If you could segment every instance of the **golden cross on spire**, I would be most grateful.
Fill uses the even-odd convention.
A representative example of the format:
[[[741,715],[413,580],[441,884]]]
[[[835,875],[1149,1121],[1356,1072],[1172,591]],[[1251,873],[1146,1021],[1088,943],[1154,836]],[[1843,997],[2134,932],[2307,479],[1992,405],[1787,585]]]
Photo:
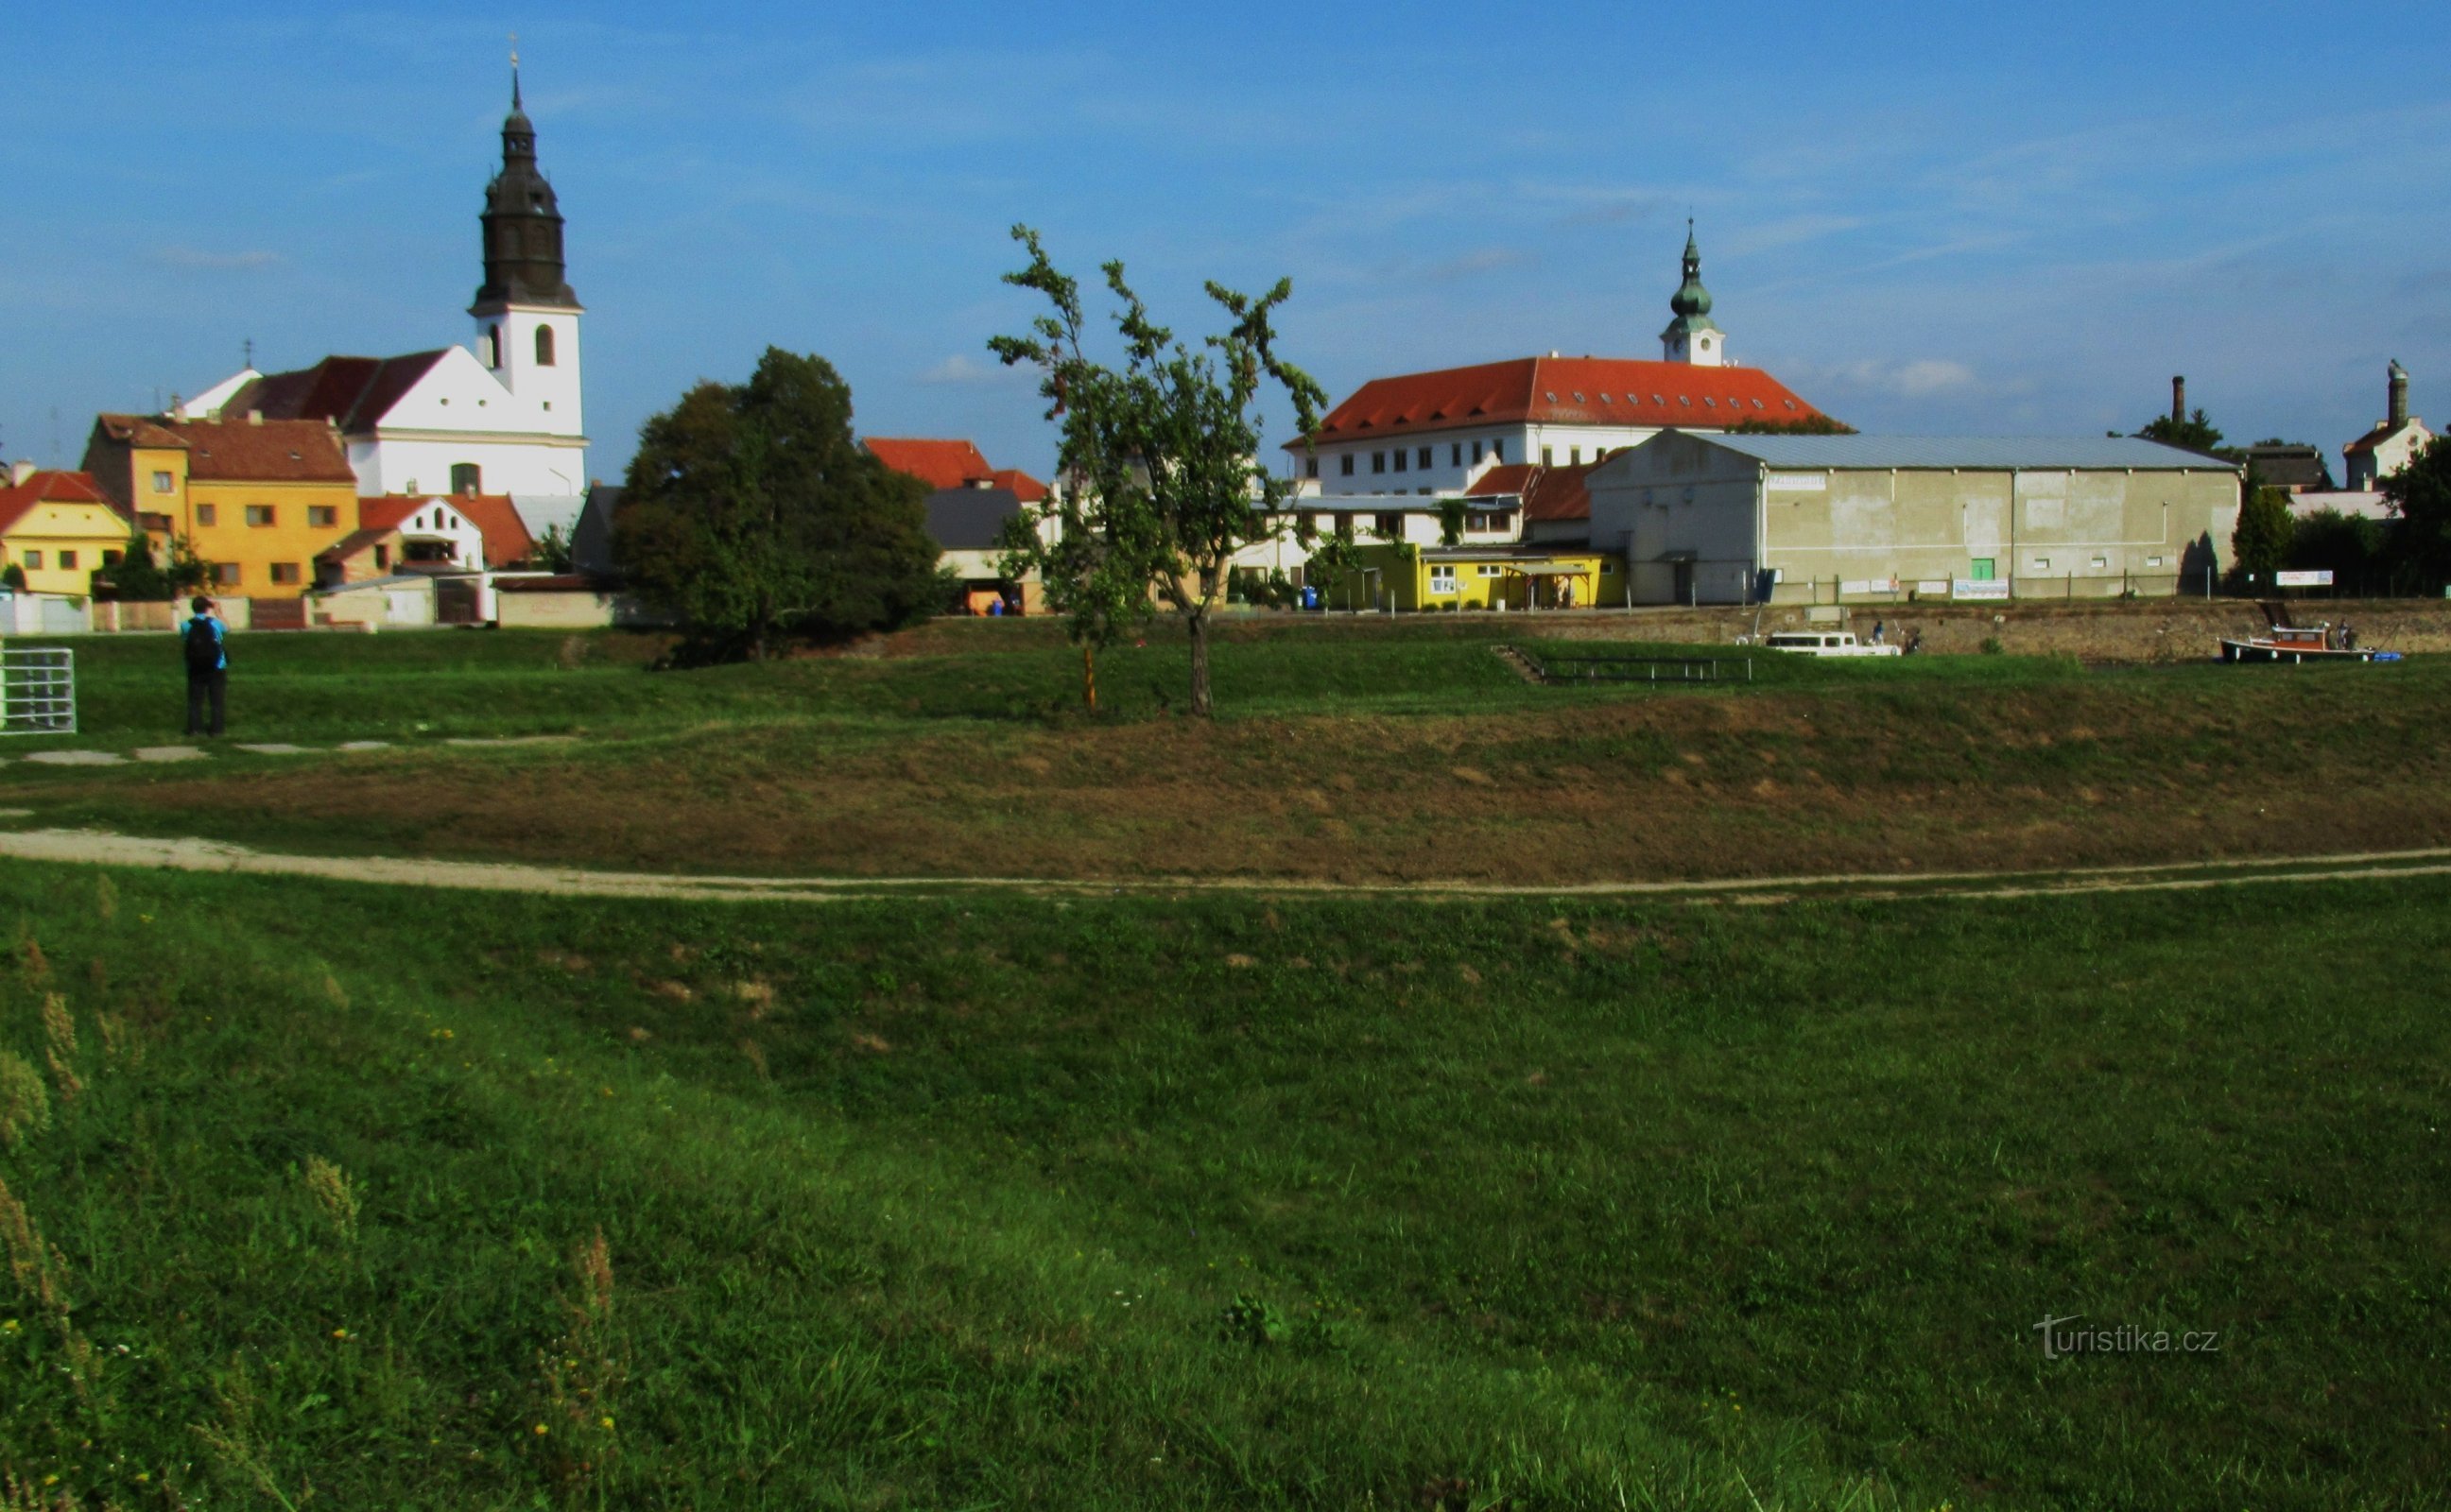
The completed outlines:
[[[516,70],[520,62],[518,50],[518,34],[514,31],[509,34],[510,48],[510,63]]]

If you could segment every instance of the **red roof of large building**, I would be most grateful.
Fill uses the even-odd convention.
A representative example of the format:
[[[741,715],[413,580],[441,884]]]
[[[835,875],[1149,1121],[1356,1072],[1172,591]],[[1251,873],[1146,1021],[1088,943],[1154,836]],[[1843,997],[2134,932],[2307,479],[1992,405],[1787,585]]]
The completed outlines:
[[[105,505],[125,517],[125,512],[103,492],[90,474],[62,470],[36,470],[21,483],[6,483],[9,475],[0,471],[0,533],[12,528],[23,515],[41,503],[93,503]]]
[[[1324,417],[1318,440],[1347,441],[1510,423],[1610,425],[1657,429],[1724,430],[1748,420],[1778,424],[1812,420],[1822,414],[1762,370],[1619,359],[1539,357],[1379,378],[1364,384]],[[1300,439],[1286,443],[1286,450],[1300,450]]]

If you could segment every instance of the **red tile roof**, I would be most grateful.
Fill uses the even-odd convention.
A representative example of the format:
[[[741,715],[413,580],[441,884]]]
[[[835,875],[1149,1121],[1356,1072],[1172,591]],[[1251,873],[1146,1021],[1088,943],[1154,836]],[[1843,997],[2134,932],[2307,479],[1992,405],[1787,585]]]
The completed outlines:
[[[131,446],[154,449],[184,449],[186,443],[184,437],[167,424],[150,417],[106,413],[97,416],[97,428],[108,440]]]
[[[192,481],[284,481],[353,484],[356,480],[339,434],[322,419],[268,419],[259,422],[236,418],[223,421],[148,422],[148,429],[179,437],[188,453],[187,475]]]
[[[487,567],[501,568],[526,559],[534,548],[534,541],[507,494],[422,494],[361,497],[360,502],[360,531],[387,530],[401,527],[410,516],[435,501],[449,506],[480,532]]]
[[[106,505],[125,519],[125,512],[104,493],[89,474],[61,470],[37,470],[23,482],[0,487],[0,533],[12,528],[23,515],[41,503],[94,503]],[[9,475],[0,472],[0,480]]]
[[[263,376],[243,387],[225,405],[224,415],[242,421],[248,411],[260,411],[267,418],[328,420],[353,435],[373,430],[419,379],[447,354],[439,350],[385,359],[332,356],[309,368]]]
[[[990,475],[993,486],[1010,491],[1023,504],[1038,503],[1048,496],[1049,485],[1017,469],[997,469]]]
[[[1468,492],[1473,496],[1499,494],[1520,495],[1527,521],[1584,520],[1590,518],[1589,475],[1604,461],[1604,457],[1578,465],[1549,466],[1523,463],[1506,464],[1490,468],[1474,480]]]
[[[339,562],[365,551],[378,544],[396,538],[400,533],[393,527],[362,528],[316,554],[316,560]]]
[[[1541,357],[1379,378],[1366,383],[1325,417],[1318,439],[1344,441],[1520,422],[1722,430],[1746,420],[1795,423],[1822,414],[1762,370],[1618,359]],[[1285,443],[1288,451],[1302,449],[1300,439]]]
[[[918,478],[932,490],[958,488],[973,480],[993,476],[993,471],[979,449],[968,439],[891,438],[870,437],[862,444],[891,470]]]

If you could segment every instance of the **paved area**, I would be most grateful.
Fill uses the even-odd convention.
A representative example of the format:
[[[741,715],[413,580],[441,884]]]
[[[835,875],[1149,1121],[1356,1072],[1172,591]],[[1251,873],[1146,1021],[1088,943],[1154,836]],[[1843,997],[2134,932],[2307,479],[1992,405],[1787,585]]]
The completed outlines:
[[[1258,879],[797,878],[699,876],[408,858],[284,855],[214,841],[131,837],[102,830],[0,831],[0,855],[31,861],[315,878],[347,882],[582,897],[812,903],[985,892],[1060,897],[1217,894],[1286,897],[1378,897],[1445,901],[1513,898],[1622,898],[1701,904],[1772,906],[1817,900],[2018,899],[2063,894],[2145,892],[2451,875],[2451,848],[2069,869],[2036,873],[1932,872],[1667,882],[1612,882],[1549,887],[1453,882],[1351,884]]]

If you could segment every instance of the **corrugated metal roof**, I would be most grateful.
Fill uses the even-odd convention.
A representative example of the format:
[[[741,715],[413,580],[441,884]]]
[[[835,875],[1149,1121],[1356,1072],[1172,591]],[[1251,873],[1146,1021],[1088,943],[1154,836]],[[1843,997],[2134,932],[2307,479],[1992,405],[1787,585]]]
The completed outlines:
[[[1775,469],[2104,469],[2234,471],[2233,465],[2206,455],[2135,437],[2070,437],[1909,436],[1868,435],[1711,435],[1694,437],[1755,458]]]

